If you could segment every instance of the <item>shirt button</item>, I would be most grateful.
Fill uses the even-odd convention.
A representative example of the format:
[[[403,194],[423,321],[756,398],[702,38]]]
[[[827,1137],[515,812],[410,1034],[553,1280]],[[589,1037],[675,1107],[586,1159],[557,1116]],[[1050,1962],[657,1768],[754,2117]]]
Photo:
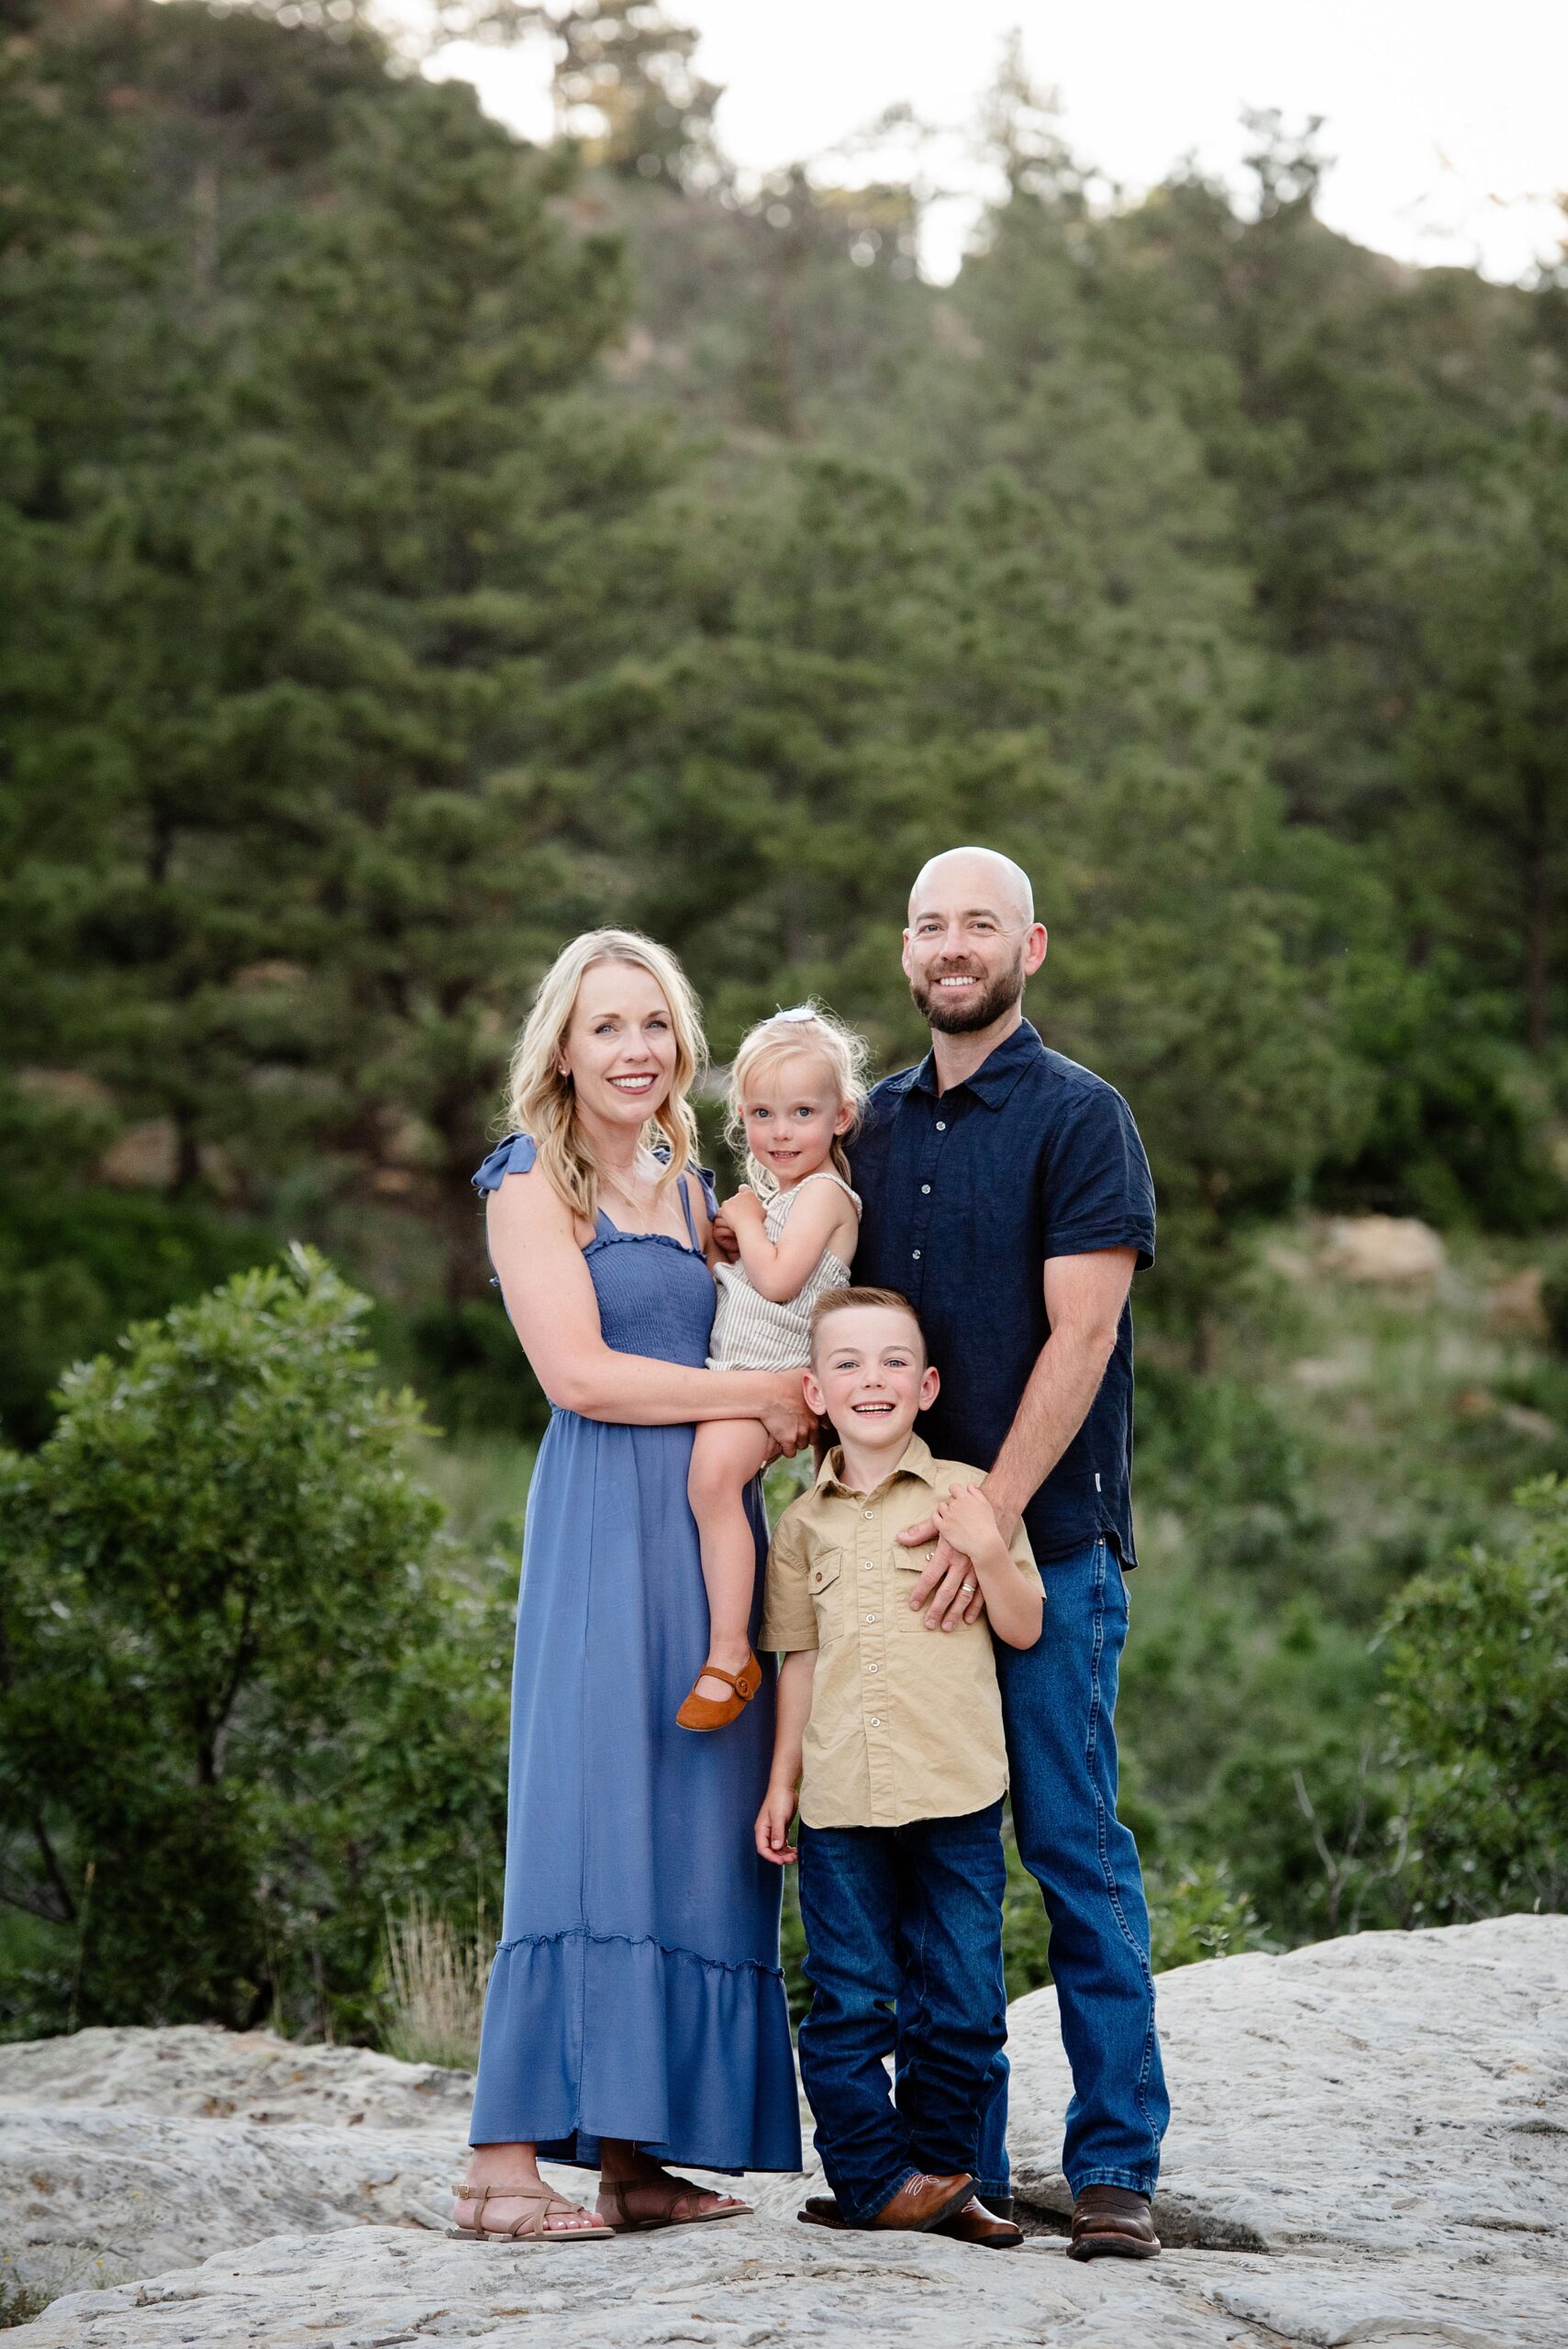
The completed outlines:
[[[868,1725],[871,1727],[879,1727],[882,1725],[880,1717],[871,1717]]]
[[[917,1248],[912,1251],[912,1259],[917,1261],[921,1258],[922,1251]]]
[[[869,1623],[873,1623],[879,1619],[874,1612],[866,1614],[865,1620]]]
[[[921,1191],[922,1195],[929,1195],[931,1187],[929,1183],[921,1186]]]
[[[946,1130],[946,1121],[939,1120],[936,1124],[936,1131],[942,1132]]]
[[[868,1508],[862,1512],[865,1518],[869,1519],[873,1517],[873,1511]]]
[[[867,1670],[870,1675],[876,1675],[879,1671],[879,1664],[873,1663],[867,1666]]]

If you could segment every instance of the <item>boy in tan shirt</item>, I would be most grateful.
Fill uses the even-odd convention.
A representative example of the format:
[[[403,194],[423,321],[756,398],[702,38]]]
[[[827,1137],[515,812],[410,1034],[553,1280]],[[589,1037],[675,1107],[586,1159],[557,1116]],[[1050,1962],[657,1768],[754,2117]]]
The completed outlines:
[[[982,2098],[1005,2058],[1006,2010],[1000,1928],[1006,1873],[1000,1833],[1006,1761],[991,1637],[1027,1649],[1040,1637],[1044,1596],[1022,1524],[1007,1545],[977,1487],[982,1470],[933,1458],[912,1427],[940,1386],[914,1309],[895,1291],[849,1287],[822,1297],[814,1311],[806,1399],[840,1434],[813,1486],[780,1517],[770,1553],[760,1647],[782,1654],[773,1775],[755,1830],[759,1853],[779,1865],[796,1858],[786,1839],[798,1798],[800,1891],[813,2003],[798,2036],[801,2069],[833,2199],[813,2198],[800,2217],[824,2225],[942,2231],[992,2248],[1017,2245],[1020,2231],[987,2211],[972,2192]],[[899,1545],[896,1534],[929,1517],[968,1559],[986,1617],[934,1632],[908,1598],[929,1553]],[[884,2063],[898,2038],[895,2009],[903,2023],[904,2065],[892,2096]]]

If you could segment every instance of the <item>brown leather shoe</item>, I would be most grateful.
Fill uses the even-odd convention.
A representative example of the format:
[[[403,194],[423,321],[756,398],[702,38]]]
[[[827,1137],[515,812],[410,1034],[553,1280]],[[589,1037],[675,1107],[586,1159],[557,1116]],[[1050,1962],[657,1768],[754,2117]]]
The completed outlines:
[[[973,2197],[954,2216],[941,2222],[933,2231],[976,2247],[1003,2250],[1018,2247],[1023,2243],[1022,2231],[1010,2220],[1000,2217],[977,2198]]]
[[[878,2211],[869,2223],[873,2229],[921,2232],[930,2231],[962,2209],[972,2197],[974,2178],[969,2173],[938,2176],[917,2174]]]
[[[833,2196],[810,2197],[797,2213],[797,2221],[841,2231],[869,2231],[878,2229],[923,2232],[935,2231],[973,2199],[973,2177],[966,2175],[936,2176],[921,2174],[911,2179],[873,2219],[859,2225],[844,2218]]]
[[[1107,2254],[1143,2260],[1159,2254],[1162,2246],[1153,2228],[1150,2199],[1140,2194],[1106,2184],[1086,2186],[1076,2198],[1073,2208],[1068,2256],[1081,2261]]]

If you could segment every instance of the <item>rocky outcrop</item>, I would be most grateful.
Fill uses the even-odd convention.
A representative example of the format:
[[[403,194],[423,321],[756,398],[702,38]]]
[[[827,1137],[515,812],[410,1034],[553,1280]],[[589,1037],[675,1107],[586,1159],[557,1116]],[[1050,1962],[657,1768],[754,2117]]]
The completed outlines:
[[[520,2345],[823,2342],[830,2349],[925,2339],[981,2349],[1028,2343],[1074,2349],[1568,2349],[1568,1919],[1517,1917],[1439,1932],[1356,1936],[1280,1957],[1247,1956],[1191,1967],[1161,1981],[1161,2021],[1175,2110],[1157,2213],[1168,2252],[1149,2267],[1067,2262],[1060,2231],[1069,2198],[1056,2162],[1067,2081],[1049,1990],[1013,2008],[1014,2157],[1033,2233],[1021,2253],[997,2259],[941,2240],[830,2236],[793,2222],[809,2178],[753,2179],[754,2220],[599,2244],[482,2248],[445,2239],[442,2188],[460,2161],[469,2088],[465,2077],[369,2054],[204,2031],[101,2032],[0,2051],[0,2248],[39,2265],[100,2256],[128,2280],[68,2295],[16,2336],[19,2349],[389,2349],[444,2339]]]

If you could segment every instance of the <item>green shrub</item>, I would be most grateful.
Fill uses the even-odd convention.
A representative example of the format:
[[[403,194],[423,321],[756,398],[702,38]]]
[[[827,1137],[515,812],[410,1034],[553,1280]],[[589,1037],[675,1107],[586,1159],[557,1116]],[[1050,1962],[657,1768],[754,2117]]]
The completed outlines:
[[[1568,1904],[1568,1483],[1552,1477],[1519,1493],[1535,1521],[1516,1544],[1497,1553],[1477,1547],[1445,1574],[1419,1577],[1392,1608],[1382,1636],[1387,1655],[1387,1695],[1409,1843],[1407,1868],[1417,1915],[1432,1923],[1525,1909],[1558,1910]]]
[[[1160,1974],[1187,1965],[1273,1946],[1265,1936],[1249,1896],[1232,1884],[1225,1863],[1196,1863],[1172,1875],[1151,1872],[1148,1883],[1153,1971]]]
[[[367,2030],[384,1898],[421,1890],[445,1907],[495,1872],[504,1817],[507,1647],[504,1584],[462,1578],[435,1501],[412,1477],[406,1453],[417,1408],[383,1392],[359,1336],[367,1307],[320,1258],[296,1248],[281,1268],[241,1274],[211,1296],[128,1331],[120,1354],[75,1368],[61,1384],[60,1423],[34,1456],[0,1458],[0,1631],[7,1670],[0,1692],[0,1876],[6,1898],[56,1928],[57,1955],[32,1985],[39,2024],[211,2020],[244,2025],[270,2009],[283,2021]]]

